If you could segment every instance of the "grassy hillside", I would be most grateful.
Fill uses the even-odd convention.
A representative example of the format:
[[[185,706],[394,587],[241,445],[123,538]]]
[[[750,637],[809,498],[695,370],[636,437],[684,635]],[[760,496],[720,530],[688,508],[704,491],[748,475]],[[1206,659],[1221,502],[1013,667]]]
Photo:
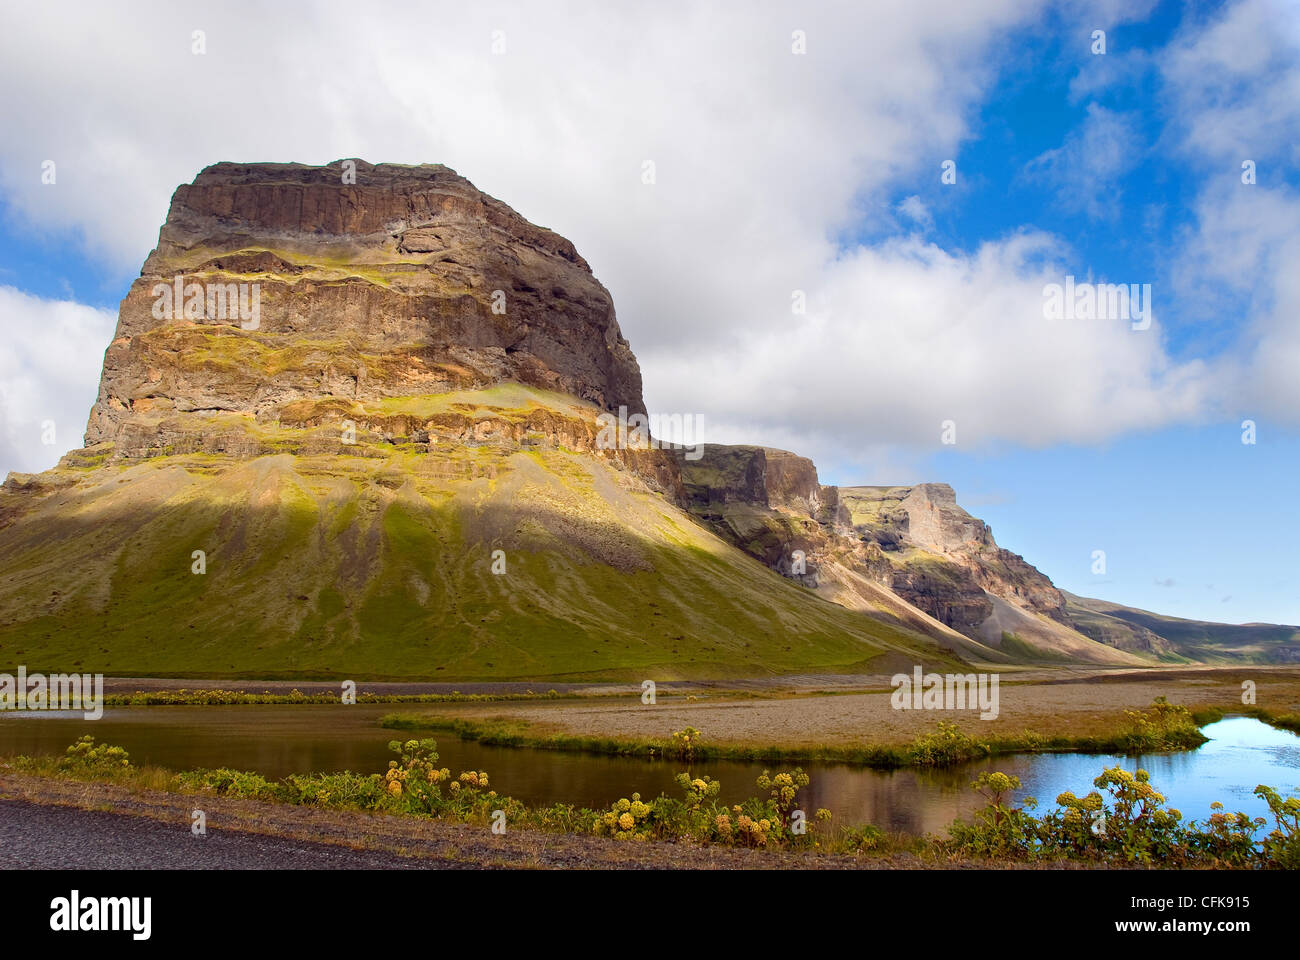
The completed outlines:
[[[485,680],[668,679],[818,672],[889,671],[916,663],[953,665],[952,657],[909,628],[829,603],[727,544],[616,463],[545,445],[432,443],[426,453],[407,443],[361,444],[312,455],[273,454],[247,459],[176,453],[117,465],[94,457],[6,487],[0,502],[0,661],[35,671],[97,671],[120,676]],[[326,450],[331,444],[283,427],[256,425],[274,444]],[[505,574],[492,573],[494,550],[504,550]],[[206,574],[192,573],[196,549],[206,554]]]

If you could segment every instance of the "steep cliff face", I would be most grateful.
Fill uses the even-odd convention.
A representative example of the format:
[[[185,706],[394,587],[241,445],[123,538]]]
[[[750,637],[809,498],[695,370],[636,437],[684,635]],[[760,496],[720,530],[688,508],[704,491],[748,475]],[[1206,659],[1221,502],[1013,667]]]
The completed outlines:
[[[698,505],[741,503],[814,514],[821,508],[824,488],[819,484],[816,468],[811,460],[782,450],[752,446],[727,446],[714,444],[706,447],[702,456],[695,460],[688,459],[682,451],[677,452],[678,461],[689,469],[684,481],[691,501]]]
[[[1008,600],[1028,610],[1065,624],[1065,599],[1048,578],[1021,557],[998,546],[988,526],[958,506],[953,488],[945,483],[929,483],[908,487],[850,487],[839,492],[849,514],[849,523],[860,537],[880,544],[886,551],[908,546],[965,571],[966,577],[957,576],[951,587],[965,594],[969,610],[961,616],[972,627],[984,622],[992,611],[990,602],[978,597],[980,590]],[[899,589],[909,590],[908,583],[899,583]]]
[[[603,410],[644,411],[639,368],[619,329],[611,298],[567,239],[532,224],[443,165],[403,166],[355,161],[355,170],[341,162],[318,168],[294,164],[216,164],[176,191],[156,248],[122,303],[116,334],[106,353],[99,396],[88,421],[86,443],[117,442],[122,453],[168,445],[186,433],[183,414],[196,412],[250,414],[261,423],[304,414],[303,405],[333,401],[338,415],[351,403],[367,404],[517,383],[580,398]]]
[[[884,610],[899,605],[959,633],[974,645],[963,652],[988,659],[1054,659],[1104,663],[1137,662],[1133,654],[1121,652],[1078,633],[1066,617],[1064,597],[1043,574],[1015,554],[998,546],[988,526],[959,507],[952,487],[937,483],[895,487],[837,487],[821,485],[811,460],[766,448],[710,446],[701,461],[678,460],[693,512],[729,540],[773,568],[843,605]],[[867,583],[882,588],[886,595],[869,589]]]

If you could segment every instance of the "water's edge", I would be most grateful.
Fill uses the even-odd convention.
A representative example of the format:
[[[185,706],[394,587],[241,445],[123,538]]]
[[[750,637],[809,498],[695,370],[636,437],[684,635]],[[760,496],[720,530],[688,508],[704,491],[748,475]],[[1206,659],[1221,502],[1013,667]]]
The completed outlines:
[[[1300,787],[1300,737],[1248,717],[1227,717],[1202,728],[1209,741],[1192,750],[1135,757],[1071,752],[1007,754],[945,768],[881,770],[838,763],[803,763],[812,780],[800,801],[810,810],[829,808],[840,823],[865,823],[912,834],[937,833],[983,804],[969,784],[983,770],[999,770],[1022,779],[1017,799],[1030,794],[1049,807],[1065,789],[1083,795],[1105,766],[1148,769],[1153,783],[1186,818],[1205,819],[1214,800],[1232,809],[1263,816],[1266,808],[1250,792],[1261,782],[1288,793]],[[429,734],[380,728],[379,721],[392,705],[243,707],[230,710],[145,707],[110,708],[98,722],[67,716],[11,715],[0,720],[0,755],[56,755],[84,733],[129,750],[134,762],[178,770],[221,766],[255,771],[273,779],[293,773],[336,771],[379,772],[387,767],[387,741]],[[684,763],[632,757],[487,745],[438,732],[440,763],[454,770],[487,770],[497,790],[534,806],[562,802],[597,808],[638,791],[647,797],[678,792],[673,779]],[[693,774],[707,774],[723,782],[723,800],[739,800],[754,793],[754,781],[769,764],[708,759],[692,764]]]

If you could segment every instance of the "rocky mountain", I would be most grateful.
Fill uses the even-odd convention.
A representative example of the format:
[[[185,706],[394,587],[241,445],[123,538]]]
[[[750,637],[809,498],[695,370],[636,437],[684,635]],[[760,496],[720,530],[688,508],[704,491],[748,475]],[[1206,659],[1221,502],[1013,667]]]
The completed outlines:
[[[381,403],[515,382],[579,398],[606,410],[643,411],[640,370],[617,322],[612,299],[568,240],[532,224],[441,164],[412,167],[356,161],[353,167],[288,164],[214,164],[175,192],[159,241],[121,305],[116,335],[106,351],[101,388],[85,434],[88,447],[110,440],[118,456],[197,442],[214,451],[243,441],[239,436],[185,436],[178,413],[218,412],[250,417],[253,422],[307,424],[337,415],[348,404]],[[257,319],[235,315],[235,302],[258,311]]]
[[[957,664],[943,633],[825,602],[718,537],[681,508],[688,498],[673,454],[639,444],[605,450],[597,417],[611,410],[644,411],[639,369],[618,327],[609,295],[568,241],[527,221],[444,166],[324,166],[217,164],[177,190],[156,248],[124,299],[83,448],[40,476],[10,474],[0,491],[0,659],[52,672],[80,669],[118,675],[468,679],[661,679],[783,673],[876,671]]]
[[[11,474],[0,489],[0,660],[50,672],[82,670],[129,676],[421,679],[661,679],[848,672],[1020,663],[1124,665],[1220,658],[1295,662],[1300,645],[1294,628],[1242,628],[1230,638],[1207,627],[1065,595],[1024,559],[998,546],[986,524],[961,509],[950,486],[838,487],[821,484],[812,460],[765,447],[707,445],[701,458],[655,444],[602,442],[608,414],[644,415],[639,366],[619,329],[611,297],[569,241],[528,221],[447,168],[343,161],[328,165],[217,163],[177,190],[156,246],[124,298],[82,448],[42,475]]]
[[[766,448],[709,445],[699,461],[678,460],[691,511],[739,548],[841,605],[900,615],[900,605],[942,627],[966,641],[953,643],[965,656],[990,661],[1136,664],[1145,657],[1140,651],[1119,649],[1077,631],[1067,614],[1065,598],[1042,573],[1015,554],[998,547],[988,526],[959,507],[952,487],[934,483],[905,487],[835,487],[820,484],[814,463],[795,454]]]
[[[906,622],[976,662],[1128,664],[1155,663],[1300,663],[1300,627],[1269,624],[1232,625],[1179,619],[1070,594],[1055,587],[1049,578],[1019,556],[998,546],[988,525],[959,507],[949,484],[842,487],[822,485],[812,461],[788,452],[761,447],[709,445],[699,461],[677,456],[690,511],[726,539],[775,570],[839,604]]]

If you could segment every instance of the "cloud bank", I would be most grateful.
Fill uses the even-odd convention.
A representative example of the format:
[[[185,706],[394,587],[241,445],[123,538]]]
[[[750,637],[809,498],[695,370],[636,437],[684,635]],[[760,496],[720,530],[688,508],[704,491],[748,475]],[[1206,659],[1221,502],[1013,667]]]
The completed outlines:
[[[1283,277],[1297,237],[1295,198],[1262,186],[1253,196],[1206,193],[1186,258],[1272,299],[1250,307],[1259,350],[1239,349],[1228,364],[1170,356],[1161,319],[1139,333],[1122,321],[1052,322],[1042,316],[1043,285],[1086,270],[1062,239],[1031,225],[962,253],[925,239],[932,215],[917,198],[974,133],[972,122],[996,81],[999,52],[1010,32],[1053,18],[1081,36],[1122,16],[1122,6],[975,0],[968,3],[863,4],[610,7],[600,4],[411,5],[375,18],[351,3],[321,3],[290,11],[261,4],[145,4],[128,20],[101,6],[25,10],[0,37],[0,76],[10,134],[0,144],[0,191],[32,229],[79,235],[87,252],[130,277],[155,241],[172,189],[217,160],[444,162],[535,221],[570,237],[614,295],[623,329],[641,361],[651,410],[703,414],[712,440],[782,442],[810,455],[893,444],[929,450],[939,444],[941,422],[953,420],[960,444],[1089,442],[1214,414],[1226,393],[1245,404],[1284,379],[1300,343],[1284,318],[1295,315],[1297,286]],[[1231,157],[1255,144],[1256,119],[1296,118],[1296,89],[1275,90],[1241,114],[1240,85],[1266,84],[1292,53],[1263,2],[1247,2],[1187,32],[1162,70],[1167,101],[1187,123],[1187,148]],[[5,370],[6,423],[25,424],[66,394],[88,409],[107,337],[102,313],[82,311],[82,339],[59,343],[34,335]],[[1071,141],[1042,161],[1065,194],[1083,178],[1121,174],[1128,118],[1097,107]],[[24,303],[10,290],[3,323],[41,311],[71,324],[73,305]],[[36,461],[19,427],[0,468]],[[1222,244],[1267,244],[1241,264],[1220,255]],[[887,239],[863,245],[852,237],[882,222],[897,228]],[[1266,212],[1273,240],[1238,234]],[[1239,53],[1265,38],[1271,67]],[[1094,145],[1093,169],[1069,160],[1081,143]],[[42,163],[56,161],[57,183],[41,184]],[[791,309],[796,290],[807,300],[803,314]]]

